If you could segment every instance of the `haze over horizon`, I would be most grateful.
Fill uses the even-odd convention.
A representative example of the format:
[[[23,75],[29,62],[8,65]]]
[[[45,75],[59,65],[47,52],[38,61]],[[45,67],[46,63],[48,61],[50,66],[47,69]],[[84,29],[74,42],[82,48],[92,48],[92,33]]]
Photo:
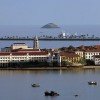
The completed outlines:
[[[100,0],[58,0],[60,1],[56,0],[0,0],[0,25],[44,25],[48,23],[54,23],[58,25],[100,25],[100,10],[99,12],[100,6]]]

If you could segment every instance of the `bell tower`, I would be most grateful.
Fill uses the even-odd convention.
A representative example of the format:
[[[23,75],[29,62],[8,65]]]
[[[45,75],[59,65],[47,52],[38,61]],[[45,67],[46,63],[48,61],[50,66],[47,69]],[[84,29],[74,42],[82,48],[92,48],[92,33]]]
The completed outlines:
[[[37,35],[36,37],[35,35],[33,45],[33,49],[39,49],[39,43]]]

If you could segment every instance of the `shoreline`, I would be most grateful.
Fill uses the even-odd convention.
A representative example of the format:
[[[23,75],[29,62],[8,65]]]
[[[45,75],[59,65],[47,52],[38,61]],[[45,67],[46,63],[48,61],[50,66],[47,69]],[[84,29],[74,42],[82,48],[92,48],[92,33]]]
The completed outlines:
[[[100,66],[77,66],[79,67],[75,66],[74,67],[70,66],[72,67],[31,67],[27,68],[29,67],[23,68],[12,68],[14,67],[10,68],[12,67],[8,68],[0,68],[0,70],[63,70],[76,69],[99,69],[100,67]]]

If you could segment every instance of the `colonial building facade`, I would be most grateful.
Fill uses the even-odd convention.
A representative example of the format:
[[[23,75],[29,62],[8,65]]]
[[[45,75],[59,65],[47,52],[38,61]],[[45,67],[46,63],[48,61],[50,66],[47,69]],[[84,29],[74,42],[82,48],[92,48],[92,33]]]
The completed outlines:
[[[85,59],[93,60],[93,56],[96,55],[100,55],[100,50],[99,49],[95,49],[93,50],[86,50],[84,56],[85,54]]]
[[[9,52],[11,53],[5,52],[0,52],[0,65],[3,66],[2,64],[14,63],[23,62],[27,62],[32,61],[32,62],[36,61],[43,62],[48,61],[50,54],[47,52],[42,51],[38,52]]]

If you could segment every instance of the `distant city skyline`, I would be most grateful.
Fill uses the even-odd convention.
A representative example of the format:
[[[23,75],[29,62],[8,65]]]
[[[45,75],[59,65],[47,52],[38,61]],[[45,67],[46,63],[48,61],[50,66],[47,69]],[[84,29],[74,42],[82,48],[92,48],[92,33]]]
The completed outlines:
[[[99,12],[100,6],[100,0],[0,0],[0,25],[44,25],[48,23],[54,23],[58,25],[100,25],[100,10]]]

